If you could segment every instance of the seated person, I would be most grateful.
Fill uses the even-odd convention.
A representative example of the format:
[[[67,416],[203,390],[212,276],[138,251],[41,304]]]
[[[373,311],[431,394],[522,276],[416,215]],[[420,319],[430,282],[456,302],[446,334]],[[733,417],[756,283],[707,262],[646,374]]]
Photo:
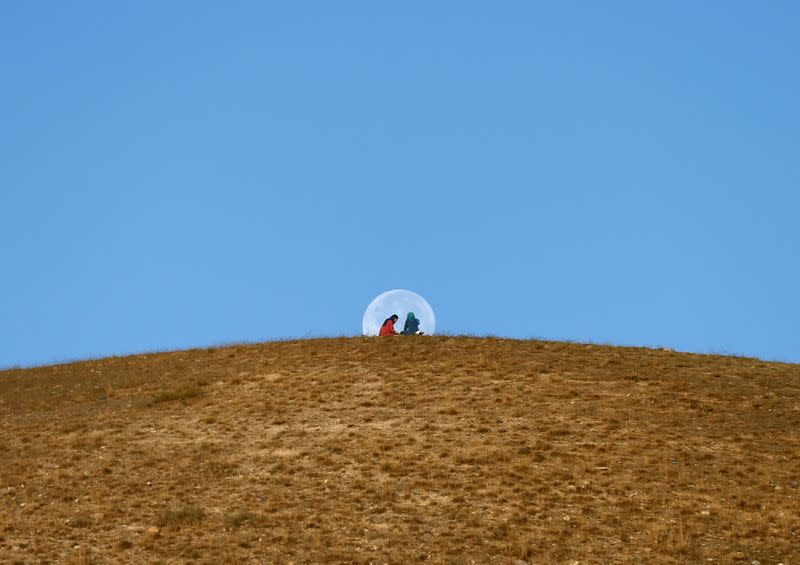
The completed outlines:
[[[379,336],[399,335],[394,328],[394,323],[399,319],[399,315],[394,314],[385,320],[382,325],[379,332]]]
[[[402,333],[402,335],[412,335],[416,334],[420,335],[424,332],[420,332],[419,327],[420,321],[415,316],[413,312],[409,312],[406,319]]]

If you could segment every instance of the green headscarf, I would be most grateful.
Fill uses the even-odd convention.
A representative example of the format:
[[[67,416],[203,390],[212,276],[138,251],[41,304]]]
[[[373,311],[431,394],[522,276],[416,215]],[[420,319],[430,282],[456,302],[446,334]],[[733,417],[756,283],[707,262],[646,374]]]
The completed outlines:
[[[407,321],[411,321],[415,319],[415,316],[413,312],[409,312],[407,316]]]

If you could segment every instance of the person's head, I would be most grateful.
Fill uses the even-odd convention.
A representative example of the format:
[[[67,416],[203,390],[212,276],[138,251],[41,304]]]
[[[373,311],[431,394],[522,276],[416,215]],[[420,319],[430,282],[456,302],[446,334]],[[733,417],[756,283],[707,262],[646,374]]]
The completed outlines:
[[[413,312],[409,312],[407,316],[407,321],[411,321],[415,319],[415,315]]]
[[[396,322],[399,318],[400,317],[396,314],[394,314],[389,318],[394,322]]]

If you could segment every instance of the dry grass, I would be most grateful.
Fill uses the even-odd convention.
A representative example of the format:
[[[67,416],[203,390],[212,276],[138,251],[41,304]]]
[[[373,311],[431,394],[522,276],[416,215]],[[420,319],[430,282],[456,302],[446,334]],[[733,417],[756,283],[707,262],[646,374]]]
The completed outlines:
[[[124,357],[0,373],[0,561],[89,563],[140,562],[245,563],[257,562],[336,563],[645,563],[798,563],[800,548],[800,367],[745,358],[694,355],[636,348],[479,338],[411,337],[307,340]]]
[[[202,390],[194,383],[188,383],[160,390],[153,396],[153,403],[179,401],[185,401],[202,395]],[[108,396],[112,396],[110,393]]]
[[[158,514],[157,524],[162,527],[168,526],[177,527],[188,524],[199,524],[203,520],[205,513],[199,506],[193,505],[184,505],[177,508],[165,508]]]

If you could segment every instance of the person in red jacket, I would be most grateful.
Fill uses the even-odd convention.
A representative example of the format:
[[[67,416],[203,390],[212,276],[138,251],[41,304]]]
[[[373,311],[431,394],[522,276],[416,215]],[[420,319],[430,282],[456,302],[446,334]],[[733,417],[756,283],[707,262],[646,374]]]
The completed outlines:
[[[379,336],[399,335],[398,333],[394,328],[394,323],[399,319],[399,315],[394,314],[385,320],[382,325],[380,329]]]

